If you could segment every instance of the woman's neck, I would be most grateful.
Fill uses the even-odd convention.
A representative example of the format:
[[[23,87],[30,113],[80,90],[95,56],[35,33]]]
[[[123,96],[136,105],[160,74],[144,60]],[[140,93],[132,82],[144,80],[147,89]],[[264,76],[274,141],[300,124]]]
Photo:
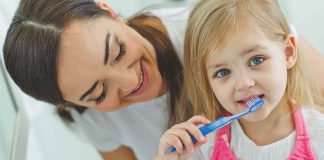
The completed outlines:
[[[244,120],[239,120],[240,125],[241,125],[243,130],[248,137],[256,144],[260,146],[270,144],[286,137],[291,133],[294,131],[294,123],[292,114],[290,110],[289,104],[287,99],[283,98],[283,99],[272,111],[268,116],[267,118],[261,121],[255,122],[251,122]]]

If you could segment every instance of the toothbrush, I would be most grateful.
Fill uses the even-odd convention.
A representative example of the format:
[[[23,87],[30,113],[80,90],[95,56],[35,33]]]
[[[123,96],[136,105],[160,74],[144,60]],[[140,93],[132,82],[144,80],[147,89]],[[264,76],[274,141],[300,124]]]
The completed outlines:
[[[261,107],[264,103],[264,100],[263,100],[258,97],[255,97],[251,99],[246,101],[245,103],[249,106],[247,110],[244,112],[236,115],[225,117],[221,117],[219,118],[215,121],[211,123],[201,127],[199,129],[202,133],[204,136],[211,132],[215,131],[225,126],[231,122],[248,114],[255,111]],[[166,153],[169,154],[177,151],[175,147],[171,147],[167,149]],[[191,138],[191,139],[193,143],[197,141],[192,135]]]

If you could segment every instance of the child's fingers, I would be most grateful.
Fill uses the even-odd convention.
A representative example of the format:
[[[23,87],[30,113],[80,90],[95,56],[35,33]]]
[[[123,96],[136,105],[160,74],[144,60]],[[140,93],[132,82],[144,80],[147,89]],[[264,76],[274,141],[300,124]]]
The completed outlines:
[[[198,141],[198,142],[194,144],[194,148],[198,148],[199,147],[207,142],[207,141],[206,137],[204,140],[200,141]]]
[[[204,136],[196,125],[195,125],[191,123],[186,122],[179,124],[178,124],[172,127],[173,128],[177,129],[186,130],[191,135],[198,141],[201,141],[205,139]]]
[[[176,156],[182,155],[178,153],[183,153],[187,152],[190,153],[194,152],[194,147],[197,147],[206,142],[205,138],[197,126],[199,124],[207,124],[211,122],[206,118],[202,116],[194,116],[186,122],[179,124],[175,125],[165,132],[165,134],[161,137],[159,150],[159,154],[163,157],[167,159],[169,159]],[[172,146],[176,148],[177,152],[176,154],[165,154],[168,149]],[[199,142],[195,144],[194,144],[191,139],[191,135],[192,136]],[[183,151],[184,146],[186,149],[186,151]]]
[[[207,124],[211,123],[210,120],[209,120],[205,117],[200,115],[196,115],[198,116],[195,116],[191,118],[188,120],[186,121],[188,122],[196,125],[201,124]]]
[[[174,147],[175,147],[177,152],[180,153],[182,153],[183,147],[183,145],[180,139],[176,134],[175,136],[172,132],[170,133],[169,131],[168,133],[164,135],[161,139],[160,144],[160,153],[166,154],[165,153],[169,148],[173,146]]]
[[[178,137],[181,141],[182,143],[185,147],[187,151],[187,152],[192,153],[193,151],[194,146],[190,136],[188,132],[186,130],[178,129],[172,129],[174,130],[170,130],[169,134],[171,134]],[[180,153],[179,151],[178,153]]]
[[[163,135],[160,141],[159,150],[159,158],[162,160],[179,160],[179,155],[182,155],[178,153],[178,151],[182,151],[183,146],[180,140],[180,139],[175,136],[167,134]],[[177,152],[166,154],[167,149],[172,146],[174,146],[176,148]],[[182,149],[179,149],[180,148]]]

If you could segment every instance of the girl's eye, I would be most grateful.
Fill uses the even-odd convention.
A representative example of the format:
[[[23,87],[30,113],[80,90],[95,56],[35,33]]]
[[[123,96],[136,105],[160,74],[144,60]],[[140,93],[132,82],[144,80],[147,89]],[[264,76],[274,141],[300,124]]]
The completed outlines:
[[[231,71],[227,69],[222,69],[218,71],[214,74],[213,78],[216,78],[214,77],[218,78],[222,78],[226,76],[231,73]]]
[[[255,66],[260,64],[263,63],[263,62],[265,59],[261,57],[256,57],[252,59],[249,64],[251,66]]]
[[[120,50],[119,53],[115,59],[114,63],[115,62],[121,61],[120,60],[123,56],[124,54],[125,56],[126,51],[126,47],[124,43],[122,42],[120,42],[119,45]]]

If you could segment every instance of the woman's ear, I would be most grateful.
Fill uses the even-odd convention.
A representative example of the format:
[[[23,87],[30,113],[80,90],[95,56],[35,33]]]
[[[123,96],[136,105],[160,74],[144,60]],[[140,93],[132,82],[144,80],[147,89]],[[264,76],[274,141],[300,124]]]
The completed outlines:
[[[103,2],[98,2],[97,5],[100,9],[107,11],[112,17],[117,17],[117,15],[114,10],[105,3]]]
[[[297,60],[297,54],[296,39],[293,35],[289,34],[286,38],[285,43],[285,49],[286,63],[287,69],[291,69],[295,64]]]

